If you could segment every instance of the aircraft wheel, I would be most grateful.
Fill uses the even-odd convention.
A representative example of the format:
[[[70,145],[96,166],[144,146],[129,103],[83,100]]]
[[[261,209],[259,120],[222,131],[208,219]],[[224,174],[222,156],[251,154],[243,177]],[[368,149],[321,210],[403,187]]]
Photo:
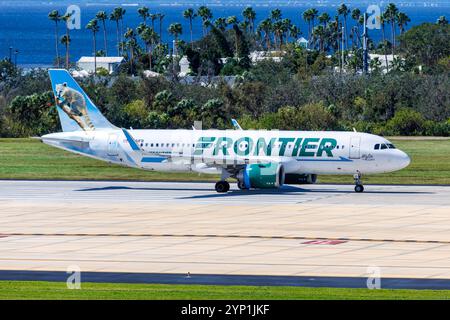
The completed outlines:
[[[238,180],[237,185],[240,190],[244,190],[247,189],[244,182],[243,181],[239,181]]]
[[[364,189],[363,185],[356,185],[354,190],[356,191],[354,192],[360,193],[364,191]]]
[[[219,193],[225,193],[229,191],[230,187],[229,183],[226,181],[218,181],[215,186],[215,190]]]

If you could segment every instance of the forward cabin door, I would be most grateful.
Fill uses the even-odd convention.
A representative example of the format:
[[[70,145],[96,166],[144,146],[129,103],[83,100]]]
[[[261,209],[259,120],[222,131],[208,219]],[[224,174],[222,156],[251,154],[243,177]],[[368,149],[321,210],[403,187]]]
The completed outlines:
[[[108,139],[107,152],[109,156],[117,156],[118,154],[118,143],[117,138],[118,140],[118,135],[116,134],[109,134]]]
[[[349,156],[350,159],[359,159],[360,157],[360,144],[361,138],[359,137],[351,137],[350,141]]]

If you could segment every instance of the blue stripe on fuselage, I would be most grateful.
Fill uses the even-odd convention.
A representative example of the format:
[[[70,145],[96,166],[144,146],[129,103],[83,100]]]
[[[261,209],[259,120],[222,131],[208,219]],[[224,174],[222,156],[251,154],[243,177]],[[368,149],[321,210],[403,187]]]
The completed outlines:
[[[141,162],[150,163],[160,163],[167,159],[163,157],[145,157],[143,158],[142,158]]]
[[[352,162],[353,160],[340,156],[339,159],[316,159],[318,158],[312,159],[295,159],[298,161],[314,161],[331,162]]]

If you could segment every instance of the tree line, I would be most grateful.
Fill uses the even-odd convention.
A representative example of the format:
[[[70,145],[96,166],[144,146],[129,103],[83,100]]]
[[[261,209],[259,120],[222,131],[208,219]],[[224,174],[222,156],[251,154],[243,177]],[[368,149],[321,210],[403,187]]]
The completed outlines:
[[[285,46],[295,43],[303,32],[294,20],[284,18],[281,9],[273,9],[267,18],[256,25],[256,11],[251,7],[246,7],[242,12],[242,17],[232,16],[214,18],[213,12],[208,6],[201,6],[196,10],[189,8],[180,13],[180,17],[185,19],[189,25],[190,43],[178,39],[184,30],[180,22],[172,22],[167,30],[174,38],[176,56],[188,54],[193,61],[196,55],[207,56],[212,60],[217,60],[214,52],[209,52],[205,41],[210,35],[224,58],[244,57],[248,50],[284,50]],[[135,74],[140,70],[147,69],[162,72],[175,63],[174,58],[168,59],[169,47],[167,39],[163,40],[163,21],[166,16],[162,13],[152,13],[148,7],[144,6],[137,9],[137,13],[142,20],[140,24],[134,28],[124,28],[124,21],[127,11],[121,7],[116,7],[109,13],[103,10],[96,13],[85,27],[92,32],[93,42],[93,56],[107,56],[112,53],[108,48],[108,37],[114,36],[107,33],[107,23],[114,24],[116,33],[116,55],[125,57],[128,63],[127,72]],[[351,54],[361,49],[362,45],[361,41],[364,15],[359,8],[350,9],[346,4],[341,4],[333,17],[327,12],[320,13],[317,8],[310,8],[299,14],[299,19],[303,19],[308,26],[304,33],[308,39],[307,48],[333,54],[337,57],[344,56],[346,64],[355,64],[356,55]],[[406,13],[400,11],[394,3],[389,3],[379,18],[382,36],[382,41],[375,45],[369,36],[370,49],[384,52],[386,63],[388,52],[395,55],[397,44],[397,32],[403,35],[410,20]],[[67,70],[70,66],[70,49],[71,41],[70,30],[66,25],[65,32],[60,38],[60,23],[65,24],[71,19],[71,13],[61,14],[56,9],[47,14],[55,28],[55,64],[59,67],[64,65]],[[202,39],[193,40],[193,26],[195,22],[202,25]],[[103,35],[103,44],[98,51],[97,39],[101,31]],[[59,44],[65,45],[64,64],[60,55]],[[226,49],[223,45],[223,39],[228,39],[232,44]],[[445,17],[441,16],[437,21],[441,24],[448,23]],[[214,73],[218,73],[216,61],[209,61],[214,67]],[[390,25],[390,38],[387,34],[386,25]],[[349,19],[353,20],[353,26],[349,27]]]
[[[147,128],[191,128],[194,121],[201,120],[205,128],[232,128],[230,118],[237,118],[244,129],[327,130],[355,130],[384,135],[450,135],[450,27],[443,16],[435,23],[427,23],[402,30],[389,41],[397,56],[389,66],[389,70],[382,70],[379,64],[371,61],[371,74],[361,74],[362,62],[357,30],[345,32],[346,16],[353,13],[341,8],[339,23],[345,28],[338,43],[349,41],[348,58],[345,67],[347,72],[336,72],[339,62],[338,57],[329,46],[327,41],[309,41],[307,49],[293,41],[295,32],[277,27],[262,28],[270,23],[264,20],[257,26],[254,11],[248,9],[242,22],[235,17],[212,20],[212,14],[206,6],[201,12],[186,10],[184,16],[191,24],[200,18],[203,30],[202,38],[188,42],[178,41],[178,49],[189,58],[193,75],[234,75],[233,85],[220,76],[218,81],[206,86],[198,82],[187,84],[180,81],[172,71],[173,60],[157,51],[160,39],[159,35],[148,42],[148,46],[130,53],[130,44],[122,48],[128,60],[118,74],[93,76],[80,80],[82,86],[108,119],[120,127]],[[45,70],[34,70],[25,74],[8,60],[0,61],[0,137],[19,137],[39,135],[60,130],[59,122],[48,76]],[[261,47],[268,52],[281,52],[280,59],[269,59],[251,63],[248,57],[250,50]],[[142,30],[154,30],[161,23],[160,18],[152,20],[150,13],[142,9]],[[326,18],[313,12],[308,32],[312,33],[319,27],[327,28]],[[140,71],[150,67],[161,72],[163,76],[152,78],[144,77]],[[283,22],[282,13],[275,8],[269,18],[272,25]],[[98,18],[97,23],[90,21],[89,28],[99,33],[104,22]],[[123,17],[114,21],[119,31],[115,35],[120,42]],[[123,34],[128,43],[132,34],[137,35],[147,32],[128,31]],[[180,35],[179,27],[174,25],[172,35]],[[385,53],[382,46],[371,51]],[[132,72],[141,76],[129,77]]]

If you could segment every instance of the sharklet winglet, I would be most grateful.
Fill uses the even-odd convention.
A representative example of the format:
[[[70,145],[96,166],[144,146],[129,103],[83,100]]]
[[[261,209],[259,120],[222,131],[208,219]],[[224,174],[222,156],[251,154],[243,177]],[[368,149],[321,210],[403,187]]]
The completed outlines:
[[[122,128],[122,130],[125,136],[133,151],[142,152],[142,150],[139,145],[134,139],[131,135],[126,129]]]

